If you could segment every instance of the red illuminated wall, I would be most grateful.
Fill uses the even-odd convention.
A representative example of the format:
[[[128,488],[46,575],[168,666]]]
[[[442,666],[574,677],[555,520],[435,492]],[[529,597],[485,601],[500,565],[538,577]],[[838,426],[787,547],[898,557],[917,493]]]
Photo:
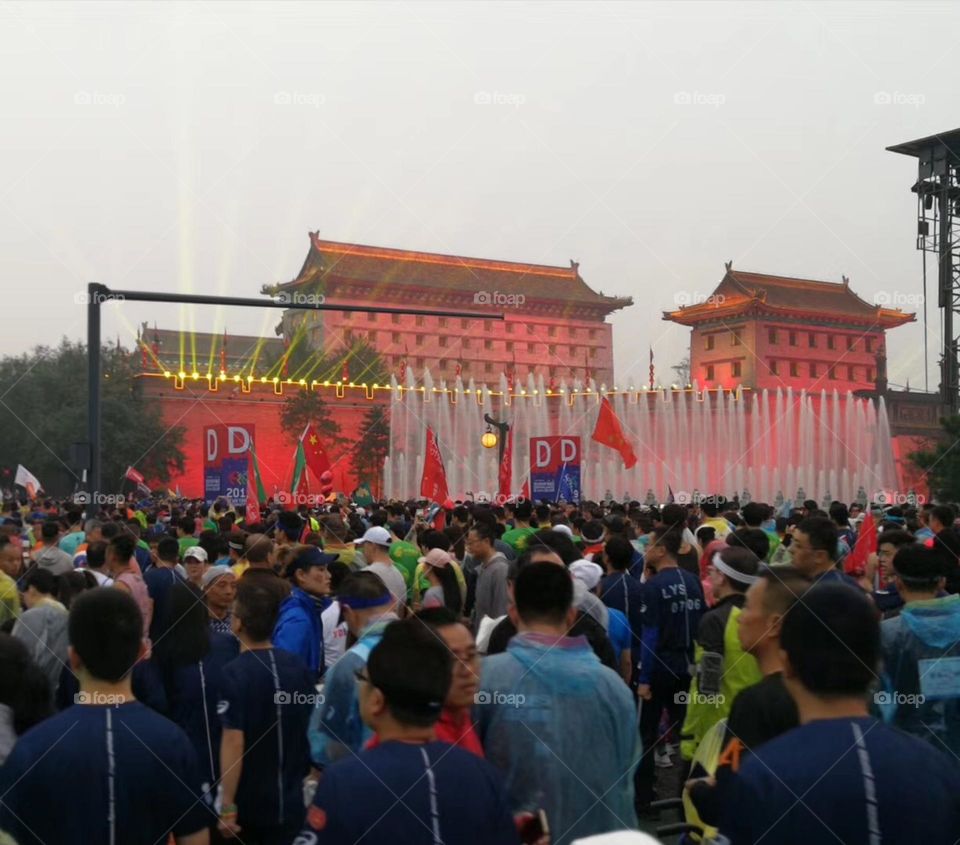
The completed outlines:
[[[261,479],[269,496],[280,490],[289,491],[293,473],[296,442],[281,430],[280,415],[283,399],[269,394],[223,395],[209,392],[205,389],[193,389],[188,385],[182,392],[165,387],[150,390],[159,397],[165,424],[183,426],[186,430],[183,446],[185,457],[185,473],[171,479],[167,486],[175,490],[178,484],[183,496],[200,498],[203,494],[204,431],[207,426],[221,424],[253,424],[256,434],[255,447],[259,463]],[[341,450],[327,447],[333,469],[335,490],[349,493],[354,490],[358,482],[353,464],[354,446],[362,430],[363,418],[371,403],[360,403],[350,400],[339,400],[335,406],[334,417],[339,424],[342,436],[350,438],[349,444]]]

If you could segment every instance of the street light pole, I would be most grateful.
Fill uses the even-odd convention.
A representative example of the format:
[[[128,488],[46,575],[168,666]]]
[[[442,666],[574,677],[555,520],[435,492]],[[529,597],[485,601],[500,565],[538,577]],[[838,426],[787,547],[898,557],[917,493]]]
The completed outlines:
[[[499,430],[498,441],[498,466],[502,466],[506,443],[506,437],[510,427],[507,422],[494,420],[488,413],[484,415],[484,421],[489,425],[495,427]]]

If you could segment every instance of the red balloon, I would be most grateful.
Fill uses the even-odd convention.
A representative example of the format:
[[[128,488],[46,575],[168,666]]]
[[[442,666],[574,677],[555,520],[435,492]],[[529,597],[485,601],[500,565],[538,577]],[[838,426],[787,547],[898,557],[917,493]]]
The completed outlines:
[[[447,498],[443,504],[443,508],[447,510],[452,510],[455,506],[453,500]]]
[[[321,486],[321,493],[325,495],[330,494],[333,490],[333,485],[328,483]]]
[[[332,483],[333,479],[332,473],[329,470],[322,473],[320,477],[320,481],[324,484],[328,484]]]

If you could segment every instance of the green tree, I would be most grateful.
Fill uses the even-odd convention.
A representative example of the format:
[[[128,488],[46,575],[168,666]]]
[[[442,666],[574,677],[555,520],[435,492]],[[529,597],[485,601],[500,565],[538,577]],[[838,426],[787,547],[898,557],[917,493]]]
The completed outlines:
[[[87,365],[85,344],[63,340],[58,348],[41,346],[24,355],[0,357],[0,423],[3,433],[0,443],[0,465],[14,469],[19,462],[36,475],[50,494],[64,497],[80,485],[80,473],[69,465],[68,454],[73,443],[87,440]],[[185,431],[182,426],[167,427],[162,418],[160,405],[155,399],[144,395],[130,351],[113,347],[102,348],[101,485],[103,492],[121,492],[125,470],[133,464],[150,482],[166,482],[174,471],[183,471],[184,460],[182,445]]]
[[[956,447],[960,437],[960,415],[941,419],[941,426],[943,430],[943,438],[930,444],[930,448],[910,453],[908,457],[918,467],[925,472],[932,494],[939,500],[954,502],[960,500],[960,451]]]
[[[674,373],[677,383],[683,386],[690,384],[691,368],[689,355],[680,361],[677,365],[674,365],[670,368]]]
[[[369,408],[364,416],[361,436],[356,445],[354,456],[354,465],[360,481],[367,481],[375,494],[380,492],[383,463],[389,451],[390,433],[388,403],[378,403]]]
[[[296,379],[303,378],[312,381],[336,383],[346,377],[347,382],[358,384],[385,383],[386,371],[380,356],[364,339],[352,341],[349,347],[326,353],[318,351],[311,353],[304,350],[301,343],[293,343],[288,363],[289,376]],[[297,439],[311,420],[323,436],[325,443],[330,446],[342,446],[349,440],[341,434],[340,427],[332,415],[335,399],[330,388],[320,390],[297,390],[286,399],[281,414],[281,424],[284,432]]]

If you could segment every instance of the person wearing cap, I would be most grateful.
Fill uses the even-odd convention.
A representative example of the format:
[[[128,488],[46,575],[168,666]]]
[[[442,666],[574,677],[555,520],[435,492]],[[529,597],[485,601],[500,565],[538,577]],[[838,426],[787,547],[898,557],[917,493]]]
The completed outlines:
[[[630,685],[632,677],[632,636],[629,622],[625,614],[617,609],[605,605],[608,621],[607,635],[614,653],[617,669],[626,683]],[[604,571],[600,565],[588,560],[573,561],[569,568],[571,575],[583,584],[590,595],[597,596]],[[558,526],[553,526],[556,531]]]
[[[466,750],[437,741],[435,729],[451,679],[451,656],[437,635],[415,619],[389,625],[367,661],[355,674],[362,720],[379,738],[376,746],[330,767],[320,781],[298,842],[379,845],[432,845],[443,842],[465,845],[518,845],[519,837],[508,805],[501,775],[489,763]]]
[[[685,719],[681,733],[681,755],[684,761],[691,761],[700,743],[711,728],[729,714],[732,703],[740,691],[759,682],[762,676],[756,659],[744,650],[738,638],[739,617],[745,604],[747,590],[756,583],[761,560],[749,549],[729,546],[714,554],[707,572],[715,605],[701,617],[697,630],[693,659],[697,669],[690,686]]]
[[[366,665],[371,651],[380,641],[386,626],[398,619],[395,612],[396,600],[381,579],[372,572],[360,571],[347,576],[340,585],[337,595],[350,633],[356,640],[324,677],[324,697],[311,721],[308,736],[313,764],[322,770],[341,758],[355,755],[373,735],[364,725],[360,716],[357,694],[356,673]]]
[[[390,555],[390,547],[393,541],[390,532],[382,526],[373,526],[366,531],[362,537],[353,542],[360,547],[367,565],[361,570],[371,572],[381,578],[396,600],[398,612],[401,616],[405,611],[407,592],[406,582],[403,576],[395,565]]]
[[[202,578],[201,584],[204,600],[209,616],[209,625],[212,631],[223,634],[231,634],[232,609],[236,594],[237,577],[228,565],[218,565],[212,567],[205,572]]]
[[[915,543],[899,547],[893,558],[895,586],[904,603],[899,615],[881,622],[881,690],[875,697],[876,708],[885,722],[924,739],[940,749],[947,749],[955,756],[960,755],[960,685],[953,674],[953,689],[934,688],[935,666],[960,664],[960,596],[943,593],[945,577],[942,556],[935,550]]]
[[[198,588],[202,589],[202,582],[204,574],[209,568],[209,560],[207,552],[204,548],[198,545],[194,545],[186,549],[183,556],[183,563],[187,576],[187,580],[192,583]]]
[[[447,552],[440,549],[431,549],[427,554],[419,558],[418,563],[424,565],[424,572],[431,585],[424,595],[421,606],[425,609],[440,607],[445,607],[458,615],[462,614],[464,597],[454,570],[452,556]]]
[[[337,555],[325,554],[316,547],[304,545],[295,547],[294,557],[287,566],[286,575],[292,586],[291,592],[281,605],[272,640],[275,647],[289,651],[300,656],[317,681],[325,671],[323,647],[324,636],[321,614],[329,602],[330,583],[329,564],[337,559]]]

